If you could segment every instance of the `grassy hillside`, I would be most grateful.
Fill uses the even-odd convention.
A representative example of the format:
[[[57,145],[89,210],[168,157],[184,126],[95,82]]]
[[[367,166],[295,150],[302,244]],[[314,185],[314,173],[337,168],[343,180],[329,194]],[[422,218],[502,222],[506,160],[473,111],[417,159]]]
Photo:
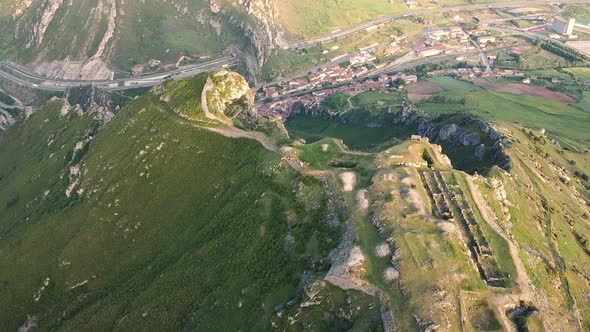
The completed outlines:
[[[41,329],[149,329],[237,330],[245,325],[257,330],[269,329],[276,307],[298,297],[303,270],[310,276],[327,268],[326,253],[337,244],[341,231],[325,224],[326,211],[324,187],[316,180],[298,175],[282,162],[279,155],[266,150],[253,140],[227,138],[200,128],[171,111],[171,107],[151,92],[127,105],[110,123],[96,133],[86,131],[94,127],[92,117],[71,112],[60,119],[61,101],[54,101],[0,136],[0,265],[8,267],[0,271],[1,308],[0,319],[6,329],[15,330],[30,316],[36,318]],[[78,182],[70,198],[64,192],[75,178]],[[90,143],[81,149],[74,149],[76,143],[86,138]],[[76,164],[81,168],[77,177],[71,169]]]
[[[512,170],[511,175],[500,172],[493,173],[494,178],[503,182],[507,200],[498,200],[497,196],[499,191],[488,184],[479,184],[499,219],[501,225],[521,248],[520,254],[528,274],[535,286],[546,291],[549,301],[548,305],[559,315],[573,317],[578,309],[583,330],[588,329],[588,317],[590,313],[585,296],[588,292],[588,264],[590,260],[586,239],[589,233],[588,224],[588,208],[581,195],[586,196],[584,187],[588,188],[587,177],[579,176],[588,173],[588,154],[568,152],[546,143],[544,136],[538,132],[509,126],[514,141],[521,142],[508,153],[517,166]],[[570,327],[575,325],[573,320]]]

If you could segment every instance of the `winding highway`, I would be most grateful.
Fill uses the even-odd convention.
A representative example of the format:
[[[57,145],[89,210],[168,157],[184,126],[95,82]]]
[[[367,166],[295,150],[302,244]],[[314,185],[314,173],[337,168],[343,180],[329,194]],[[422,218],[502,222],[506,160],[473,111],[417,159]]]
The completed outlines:
[[[70,88],[92,84],[103,89],[113,91],[155,86],[162,83],[168,79],[179,79],[191,77],[206,71],[212,71],[236,65],[238,60],[230,55],[218,59],[198,64],[183,66],[173,70],[165,72],[136,77],[132,77],[110,80],[68,80],[43,77],[22,66],[10,62],[0,61],[0,77],[21,85],[34,89],[54,91],[64,91]],[[286,49],[295,49],[308,48],[318,44],[337,40],[398,19],[412,15],[421,15],[463,10],[471,10],[491,8],[512,8],[559,3],[586,3],[590,0],[530,0],[526,1],[501,2],[482,4],[476,4],[453,6],[440,6],[436,8],[432,8],[409,11],[405,13],[382,17],[352,26],[334,31],[328,34],[297,41],[288,42]],[[402,64],[397,62],[393,67]],[[527,34],[523,30],[521,34]]]
[[[198,64],[183,66],[170,71],[142,76],[125,78],[110,80],[75,80],[53,79],[41,76],[32,72],[28,69],[22,66],[4,61],[0,61],[0,76],[11,81],[23,86],[36,89],[54,91],[64,91],[69,88],[83,86],[91,84],[104,89],[112,91],[154,86],[162,83],[169,78],[180,79],[194,76],[202,72],[215,70],[236,65],[238,61],[233,57],[229,56]]]

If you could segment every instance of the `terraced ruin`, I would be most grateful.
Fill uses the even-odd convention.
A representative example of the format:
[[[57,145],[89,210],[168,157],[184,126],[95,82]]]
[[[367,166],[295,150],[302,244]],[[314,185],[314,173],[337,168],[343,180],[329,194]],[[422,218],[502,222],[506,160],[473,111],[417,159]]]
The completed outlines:
[[[475,216],[472,207],[466,202],[464,190],[458,183],[453,172],[447,171],[443,172],[434,170],[420,172],[421,178],[433,204],[434,215],[442,219],[446,219],[455,223],[461,228],[465,243],[469,250],[470,256],[480,276],[488,285],[496,287],[503,287],[504,283],[504,279],[492,252]]]

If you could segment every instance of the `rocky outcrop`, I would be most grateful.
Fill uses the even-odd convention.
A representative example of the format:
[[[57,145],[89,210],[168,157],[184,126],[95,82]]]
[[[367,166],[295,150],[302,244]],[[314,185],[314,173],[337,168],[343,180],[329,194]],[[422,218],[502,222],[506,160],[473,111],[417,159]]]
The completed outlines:
[[[7,129],[10,126],[15,122],[13,115],[11,114],[7,111],[1,108],[0,109],[0,131]]]
[[[15,18],[19,16],[25,12],[31,5],[33,1],[34,0],[24,0],[18,1],[20,0],[15,0],[12,4],[12,14],[13,18]]]
[[[107,30],[103,36],[98,48],[95,54],[94,54],[93,58],[98,58],[102,56],[105,52],[107,45],[112,38],[115,32],[117,12],[116,1],[114,0],[110,0],[110,7],[108,11],[108,19]]]
[[[446,124],[448,125],[444,125],[439,131],[439,133],[438,135],[440,140],[446,140],[450,138],[450,137],[458,131],[457,126],[454,124]]]
[[[469,147],[476,146],[481,143],[480,142],[480,135],[477,133],[465,133],[465,134],[461,136],[460,141],[463,146],[467,146]]]
[[[429,138],[433,142],[445,142],[453,144],[458,144],[467,147],[472,147],[480,144],[481,139],[479,133],[475,133],[463,130],[460,130],[461,126],[454,123],[439,125],[434,121],[428,118],[426,118],[421,120],[418,130],[418,134]]]
[[[486,161],[490,160],[494,164],[506,170],[510,170],[510,159],[503,150],[510,146],[510,141],[503,136],[492,124],[470,115],[464,115],[452,117],[452,115],[441,115],[432,119],[411,104],[404,104],[399,112],[392,112],[388,106],[376,114],[367,110],[357,109],[353,112],[334,112],[323,107],[308,107],[297,101],[290,107],[289,118],[304,114],[345,123],[361,123],[368,125],[382,123],[387,120],[403,126],[418,125],[417,134],[429,138],[430,142],[440,144],[444,147],[455,146],[471,149],[472,157],[483,161],[485,156],[489,155],[490,159],[485,158]],[[448,121],[457,119],[457,123]]]
[[[506,170],[510,170],[510,160],[504,151],[510,145],[510,141],[488,122],[476,118],[472,116],[467,116],[462,119],[460,124],[453,123],[440,125],[436,123],[445,122],[444,115],[433,119],[425,118],[421,120],[418,130],[418,134],[429,138],[431,142],[451,144],[467,147],[477,147],[473,150],[474,158],[484,161],[484,157],[487,153],[491,153],[491,159],[492,163]],[[462,128],[467,126],[472,127],[470,124],[474,122],[480,132],[468,131]]]
[[[401,110],[397,113],[394,119],[394,123],[409,124],[418,122],[418,120],[424,117],[424,113],[420,110],[416,108],[412,105],[404,103]],[[392,111],[388,106],[387,111],[388,112]]]
[[[244,77],[234,72],[222,70],[210,76],[210,87],[205,94],[208,111],[214,114],[221,115],[238,121],[240,125],[247,129],[254,129],[258,123],[258,117],[254,105],[254,95]]]

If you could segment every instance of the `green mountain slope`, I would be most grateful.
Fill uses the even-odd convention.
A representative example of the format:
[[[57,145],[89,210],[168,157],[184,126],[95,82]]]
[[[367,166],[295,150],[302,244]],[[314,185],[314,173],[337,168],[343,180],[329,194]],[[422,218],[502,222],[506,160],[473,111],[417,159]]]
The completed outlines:
[[[4,328],[15,330],[29,318],[43,329],[92,330],[108,328],[117,330],[160,329],[234,330],[247,326],[253,329],[269,329],[275,307],[297,296],[304,268],[309,276],[327,267],[324,257],[336,244],[341,232],[325,223],[326,213],[324,188],[319,181],[298,175],[283,162],[278,154],[266,150],[253,140],[227,138],[200,128],[171,111],[169,106],[151,92],[127,106],[101,130],[95,129],[93,117],[71,111],[60,119],[61,101],[56,100],[0,135],[0,265],[6,267],[0,270],[0,319]],[[64,194],[75,181],[70,197]],[[198,101],[199,91],[194,91]]]

